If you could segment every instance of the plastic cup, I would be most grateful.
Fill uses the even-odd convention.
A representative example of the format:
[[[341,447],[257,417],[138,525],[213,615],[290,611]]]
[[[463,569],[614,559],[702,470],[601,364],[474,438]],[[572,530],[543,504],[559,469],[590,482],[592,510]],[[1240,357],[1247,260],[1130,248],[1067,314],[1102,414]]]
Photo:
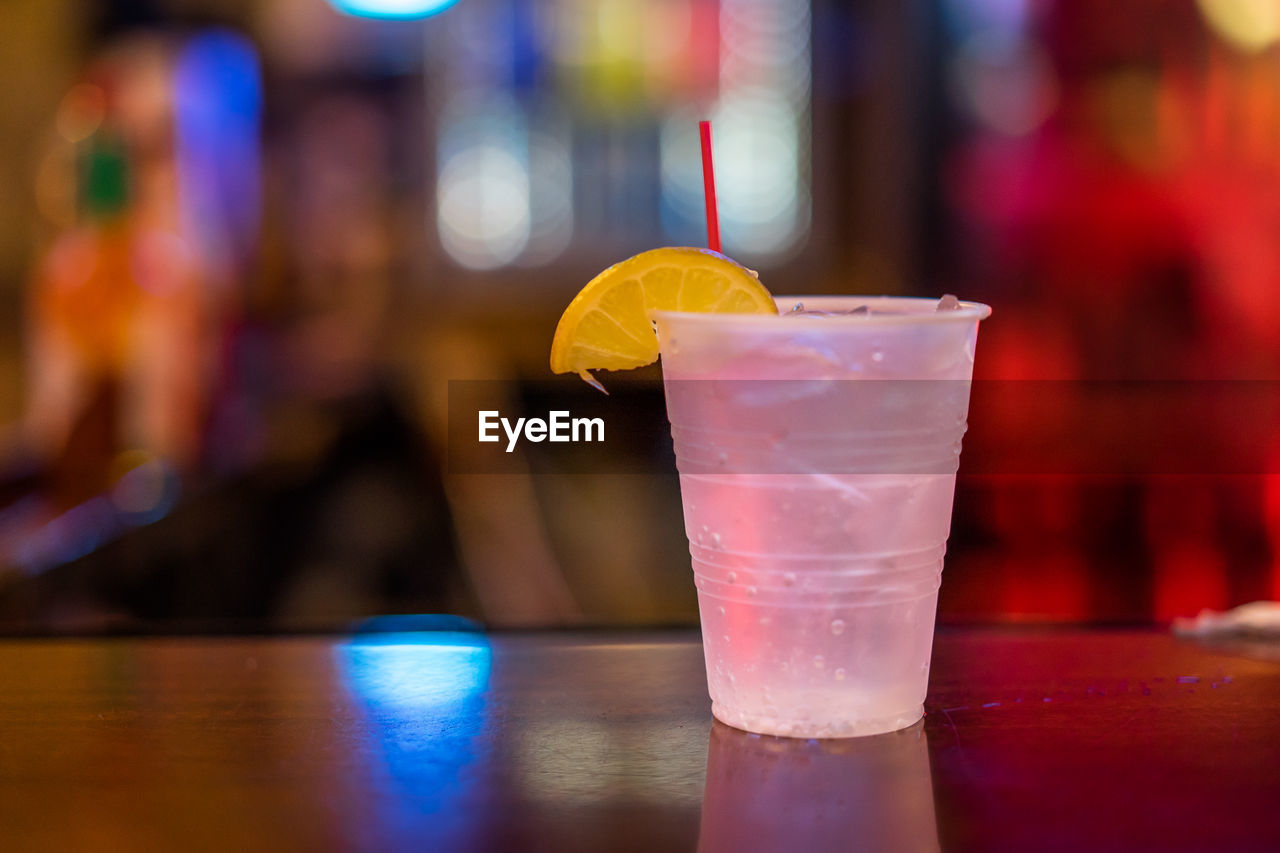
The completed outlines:
[[[985,304],[963,303],[951,310],[938,310],[938,300],[880,297],[778,298],[783,313],[800,300],[808,312],[845,312],[867,306],[862,314],[757,315],[655,312],[666,394],[699,605],[709,691],[714,716],[727,725],[757,733],[809,738],[871,735],[905,728],[923,717],[937,598],[968,404],[978,323],[991,312]]]

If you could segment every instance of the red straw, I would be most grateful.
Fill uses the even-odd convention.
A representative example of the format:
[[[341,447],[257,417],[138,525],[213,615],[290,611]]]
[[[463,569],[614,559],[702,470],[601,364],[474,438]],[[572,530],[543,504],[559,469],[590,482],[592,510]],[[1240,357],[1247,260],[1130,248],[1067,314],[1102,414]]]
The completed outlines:
[[[709,248],[717,252],[721,252],[721,246],[715,188],[710,121],[702,120],[699,124],[701,143],[707,227],[707,239]]]

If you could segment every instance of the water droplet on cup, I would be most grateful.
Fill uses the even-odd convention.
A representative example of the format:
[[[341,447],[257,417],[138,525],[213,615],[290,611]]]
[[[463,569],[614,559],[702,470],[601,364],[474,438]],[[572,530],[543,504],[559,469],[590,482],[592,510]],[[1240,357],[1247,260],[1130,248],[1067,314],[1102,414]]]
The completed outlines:
[[[724,615],[726,611],[725,611],[725,607],[721,606],[717,608],[720,615]]]
[[[823,655],[815,655],[813,659],[813,664],[815,668],[819,669],[823,669],[825,665],[825,661]]]
[[[839,635],[844,631],[845,625],[844,621],[840,619],[835,619],[830,624],[830,630],[833,635]]]
[[[844,668],[837,668],[834,673],[836,680],[843,680],[846,676],[846,672]]]
[[[753,586],[749,586],[747,589],[748,594],[751,596],[755,596],[758,592],[757,587]]]
[[[794,586],[796,581],[796,577],[794,573],[789,572],[784,574],[784,584],[787,586]]]
[[[885,356],[883,352],[879,350],[872,351],[871,357],[872,361],[879,363],[883,361]]]
[[[725,451],[719,452],[717,457],[719,462],[722,464],[727,463],[728,455]]]
[[[771,618],[767,616],[759,618],[759,624],[762,626],[768,626],[771,622]]]
[[[737,576],[735,572],[729,572],[727,576],[727,582],[730,584],[736,584]]]
[[[719,548],[722,542],[720,534],[714,532],[711,536],[713,546]]]

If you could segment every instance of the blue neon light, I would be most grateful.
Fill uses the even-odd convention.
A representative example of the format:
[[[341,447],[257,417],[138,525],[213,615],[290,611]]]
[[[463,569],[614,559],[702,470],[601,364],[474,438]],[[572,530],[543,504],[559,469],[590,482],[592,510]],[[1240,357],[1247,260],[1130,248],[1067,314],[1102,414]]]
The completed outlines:
[[[358,17],[404,20],[426,18],[439,13],[454,5],[459,0],[329,0],[330,5],[341,13]]]
[[[466,713],[488,688],[491,652],[487,638],[477,632],[441,632],[371,634],[363,635],[342,647],[346,673],[353,691],[374,711],[393,714],[414,714],[419,723],[426,717]]]

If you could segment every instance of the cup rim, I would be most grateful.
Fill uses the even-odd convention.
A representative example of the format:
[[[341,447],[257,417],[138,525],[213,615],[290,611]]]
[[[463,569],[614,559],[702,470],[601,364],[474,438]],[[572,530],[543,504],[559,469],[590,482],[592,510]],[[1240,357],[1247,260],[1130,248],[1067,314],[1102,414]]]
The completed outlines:
[[[897,325],[910,325],[923,323],[976,322],[989,317],[992,312],[991,307],[983,303],[961,300],[959,309],[941,312],[923,309],[937,304],[937,298],[878,295],[870,296],[829,296],[780,295],[773,298],[780,314],[692,312],[665,310],[649,311],[650,318],[667,318],[706,325],[737,326],[759,326],[774,323],[783,318],[792,305],[799,301],[818,310],[845,310],[867,304],[872,310],[865,314],[847,314],[822,317],[822,328],[829,328],[833,325],[866,326]],[[908,309],[903,313],[875,313],[876,306],[891,310],[895,307]]]

